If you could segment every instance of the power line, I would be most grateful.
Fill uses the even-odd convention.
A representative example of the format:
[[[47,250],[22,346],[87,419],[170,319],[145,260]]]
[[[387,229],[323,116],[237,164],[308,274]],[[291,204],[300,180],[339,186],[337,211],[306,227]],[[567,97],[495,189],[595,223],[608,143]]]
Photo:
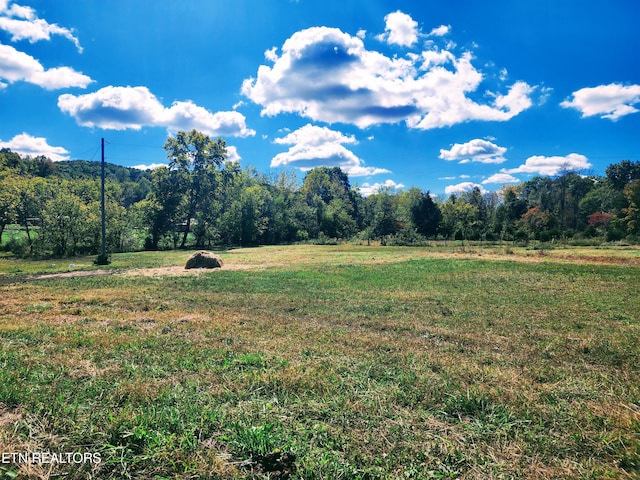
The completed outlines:
[[[132,147],[145,148],[162,149],[162,146],[157,145],[141,144],[126,143],[114,142],[107,142],[111,145],[118,146],[127,146]]]

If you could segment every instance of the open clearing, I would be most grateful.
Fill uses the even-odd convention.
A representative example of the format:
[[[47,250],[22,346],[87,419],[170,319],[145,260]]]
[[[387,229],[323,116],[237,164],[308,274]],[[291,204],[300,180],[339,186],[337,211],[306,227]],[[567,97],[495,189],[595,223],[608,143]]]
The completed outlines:
[[[93,268],[89,259],[34,262],[0,259],[0,421],[0,452],[99,452],[101,463],[42,464],[0,463],[0,478],[162,478],[426,479],[431,478],[640,478],[640,249],[561,249],[538,251],[502,247],[428,248],[345,246],[282,246],[224,251],[222,270],[189,272],[182,268],[190,252],[116,254],[108,270]]]

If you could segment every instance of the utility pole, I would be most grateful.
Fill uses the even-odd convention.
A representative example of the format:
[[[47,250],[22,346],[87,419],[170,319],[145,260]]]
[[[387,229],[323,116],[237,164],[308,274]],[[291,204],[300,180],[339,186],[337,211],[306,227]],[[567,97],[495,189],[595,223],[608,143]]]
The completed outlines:
[[[95,262],[98,265],[106,265],[110,263],[106,254],[106,223],[105,200],[105,162],[104,147],[105,141],[103,137],[101,140],[101,238],[101,254]]]

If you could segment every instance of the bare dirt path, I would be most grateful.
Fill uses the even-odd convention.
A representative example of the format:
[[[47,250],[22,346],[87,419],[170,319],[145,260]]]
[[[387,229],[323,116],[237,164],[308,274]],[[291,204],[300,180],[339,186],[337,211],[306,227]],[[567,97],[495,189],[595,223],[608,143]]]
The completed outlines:
[[[141,276],[145,277],[162,276],[176,276],[199,275],[206,272],[219,270],[222,268],[210,269],[186,269],[181,266],[127,269],[122,270],[116,269],[77,270],[66,272],[38,274],[7,277],[0,277],[0,285],[7,284],[23,283],[44,280],[99,276]],[[251,265],[241,264],[239,265],[226,265],[221,269],[228,270],[242,270],[254,268],[264,268],[264,265]]]

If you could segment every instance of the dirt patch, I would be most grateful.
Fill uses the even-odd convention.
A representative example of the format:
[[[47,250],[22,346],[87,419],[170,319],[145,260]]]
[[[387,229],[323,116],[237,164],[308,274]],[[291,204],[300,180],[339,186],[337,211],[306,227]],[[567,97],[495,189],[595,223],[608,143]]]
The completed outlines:
[[[79,270],[66,272],[7,277],[0,277],[0,284],[11,284],[45,280],[101,276],[109,276],[111,275],[133,277],[137,276],[146,277],[175,276],[200,275],[219,270],[240,270],[263,269],[276,264],[231,264],[220,268],[212,269],[187,269],[182,266],[177,266],[146,268],[141,268],[121,270],[110,269]]]
[[[0,428],[16,423],[18,421],[22,418],[22,414],[18,411],[13,410],[9,409],[9,407],[4,404],[0,403]]]
[[[244,270],[265,268],[265,265],[239,264],[233,265],[224,265],[224,267],[213,269],[185,269],[185,267],[177,266],[151,268],[131,269],[118,272],[118,275],[127,276],[141,276],[145,277],[168,276],[176,276],[199,275],[205,274],[221,270]]]

